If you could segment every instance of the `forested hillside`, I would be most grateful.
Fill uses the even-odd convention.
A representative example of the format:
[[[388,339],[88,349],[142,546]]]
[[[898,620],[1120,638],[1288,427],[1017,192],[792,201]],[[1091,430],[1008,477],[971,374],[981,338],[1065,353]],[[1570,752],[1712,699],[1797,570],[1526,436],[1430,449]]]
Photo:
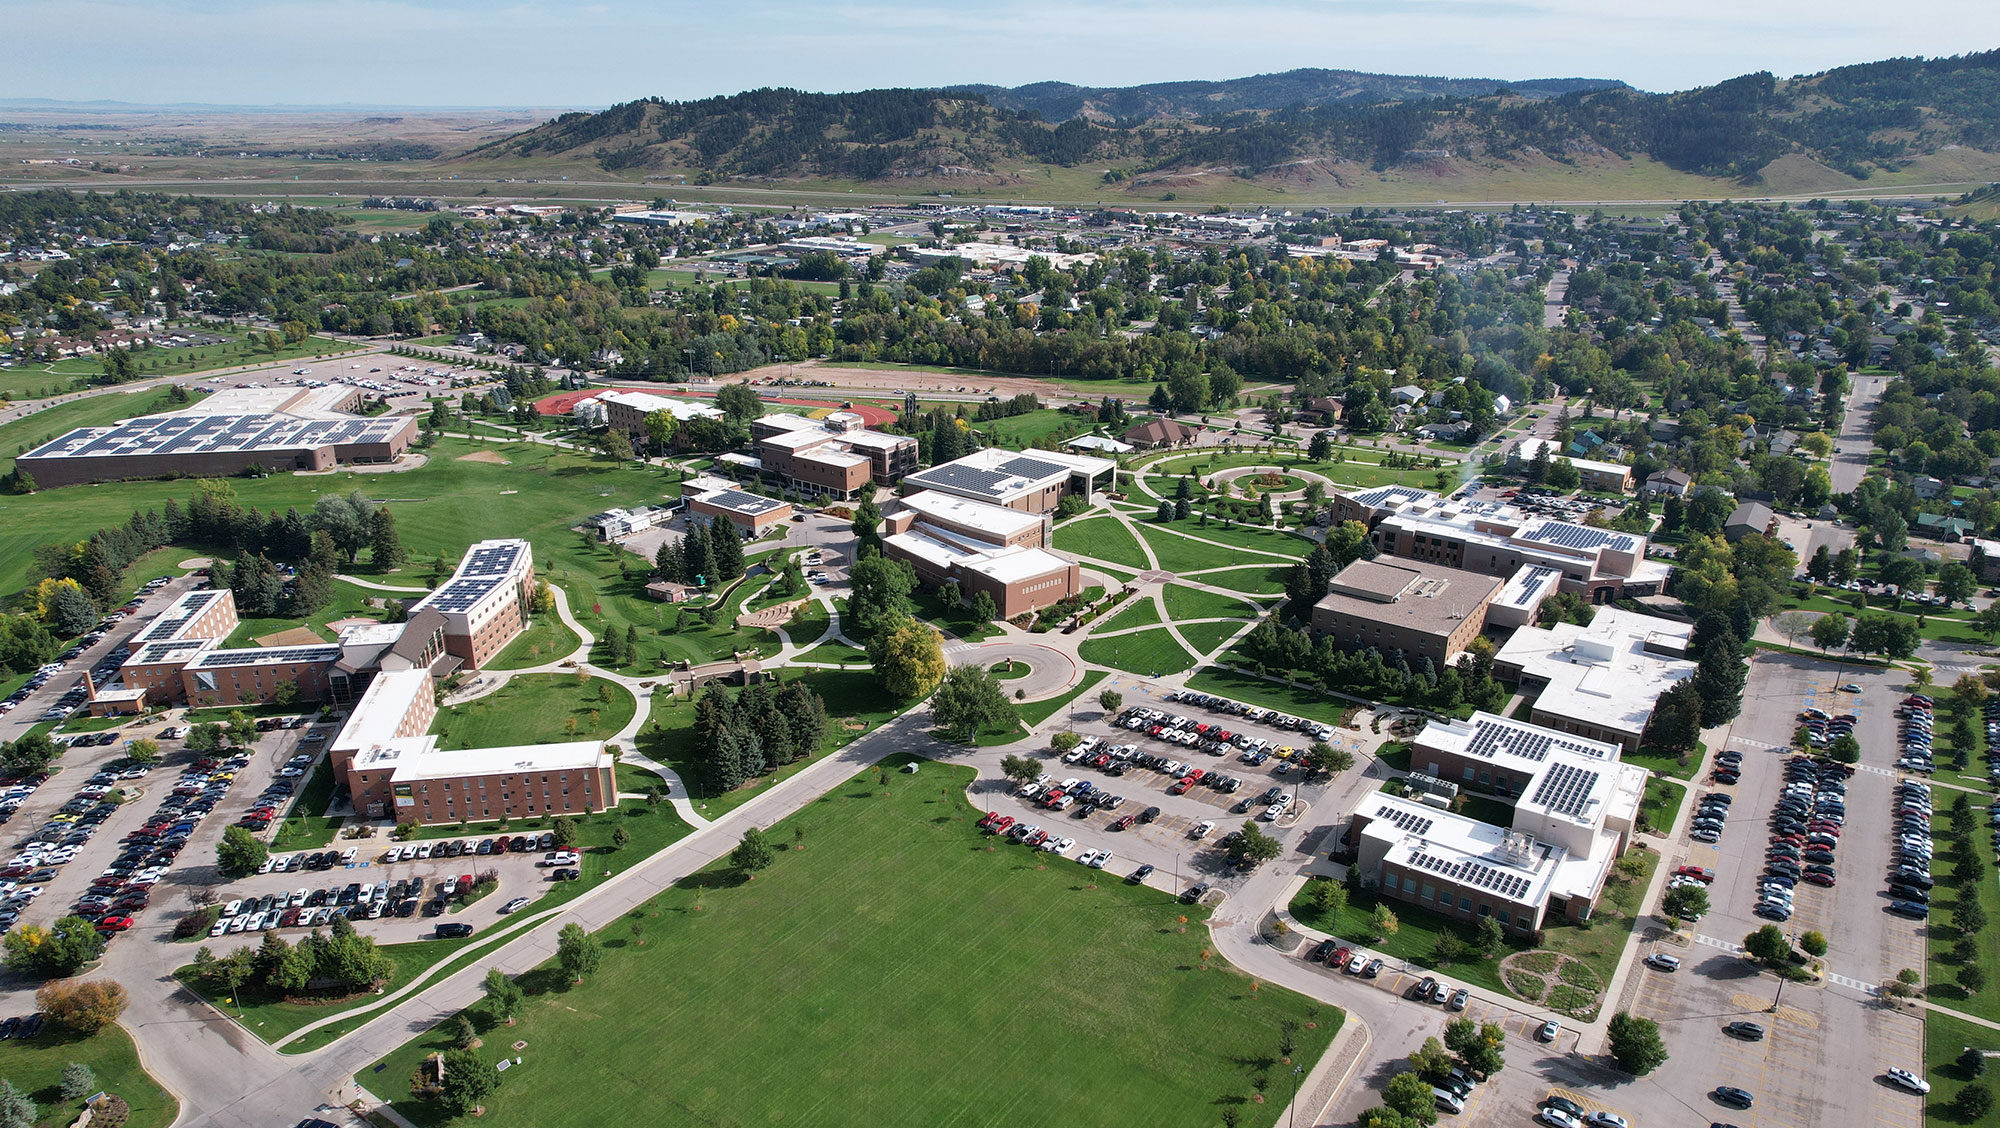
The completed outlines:
[[[676,172],[703,177],[879,179],[913,176],[1011,176],[1028,166],[1105,165],[1107,182],[1174,170],[1223,168],[1251,178],[1300,161],[1344,162],[1384,169],[1409,161],[1649,158],[1682,172],[1754,182],[1773,160],[1794,153],[1861,179],[1952,146],[1978,150],[2000,149],[2000,51],[1943,59],[1899,59],[1847,67],[1784,81],[1762,72],[1683,92],[1653,95],[1622,86],[1556,92],[1560,79],[1531,92],[1422,93],[1466,85],[1384,79],[1358,85],[1368,96],[1292,101],[1280,107],[1231,108],[1247,101],[1272,101],[1287,84],[1327,92],[1334,87],[1288,74],[1221,84],[1167,84],[1113,92],[1047,85],[1012,91],[888,89],[829,95],[770,88],[693,102],[635,101],[596,114],[574,113],[472,151],[465,160],[557,157],[592,163],[608,171]],[[1073,100],[1130,112],[1104,123],[1073,115],[1056,124]],[[1206,95],[1214,94],[1212,112],[1186,116]]]

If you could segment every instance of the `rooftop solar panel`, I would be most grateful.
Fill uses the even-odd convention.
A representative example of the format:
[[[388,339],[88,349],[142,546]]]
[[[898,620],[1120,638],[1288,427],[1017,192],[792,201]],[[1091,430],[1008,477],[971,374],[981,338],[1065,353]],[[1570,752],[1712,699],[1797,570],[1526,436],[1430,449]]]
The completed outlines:
[[[1574,817],[1581,817],[1591,792],[1600,776],[1599,772],[1564,763],[1552,764],[1542,779],[1533,796],[1531,801],[1552,811]]]
[[[1420,836],[1429,832],[1434,824],[1434,820],[1404,808],[1385,804],[1377,811],[1377,817],[1382,818],[1408,833]]]

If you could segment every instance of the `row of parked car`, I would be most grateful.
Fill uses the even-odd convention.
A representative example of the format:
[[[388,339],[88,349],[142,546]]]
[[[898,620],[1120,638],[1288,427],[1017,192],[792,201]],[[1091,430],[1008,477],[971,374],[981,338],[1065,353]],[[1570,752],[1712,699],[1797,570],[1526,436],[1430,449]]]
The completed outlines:
[[[1854,769],[1841,764],[1821,762],[1802,756],[1789,757],[1784,768],[1786,783],[1773,809],[1765,867],[1759,878],[1759,899],[1754,914],[1781,923],[1791,920],[1795,907],[1796,887],[1801,884],[1832,886],[1836,881],[1834,863],[1845,820],[1846,781]]]
[[[148,770],[144,765],[129,765],[96,772],[44,825],[23,839],[20,851],[0,867],[0,931],[11,927],[58,875],[61,867],[72,861],[119,805],[106,798],[121,778],[142,778]],[[17,805],[38,789],[45,777],[24,780],[10,787],[6,795]],[[97,922],[111,913],[87,911],[98,906],[88,897],[82,914]]]
[[[1913,694],[1903,700],[1898,710],[1900,735],[1902,750],[1897,763],[1897,768],[1925,775],[1931,774],[1935,769],[1932,745],[1934,734],[1934,700],[1927,695]],[[1993,731],[1993,714],[1989,713],[1989,732]]]
[[[1728,793],[1717,791],[1704,795],[1696,808],[1690,826],[1690,836],[1693,840],[1711,844],[1719,842],[1725,828],[1732,798]],[[1718,766],[1726,765],[1731,768],[1740,770],[1741,754],[1732,750],[1724,750],[1718,754]]]
[[[1276,711],[1190,690],[1183,689],[1171,691],[1163,697],[1166,701],[1193,705],[1213,712],[1236,716],[1275,728],[1304,733],[1317,740],[1332,740],[1335,734],[1334,728],[1324,723],[1296,717]]]
[[[991,811],[977,824],[980,829],[1032,848],[1067,858],[1077,845],[1076,840],[1042,828],[1037,824],[1023,823],[996,811]],[[1114,851],[1107,849],[1086,849],[1075,858],[1079,863],[1092,869],[1103,869],[1115,858]]]
[[[1277,771],[1289,771],[1297,749],[1266,738],[1261,738],[1191,717],[1142,706],[1133,706],[1114,719],[1114,723],[1128,730],[1217,756],[1238,752],[1246,763],[1260,764],[1274,757],[1282,760]]]
[[[81,656],[85,649],[95,644],[142,605],[146,597],[170,581],[163,577],[149,581],[126,603],[103,617],[96,628],[61,652],[55,660],[43,664],[29,680],[0,702],[0,716],[10,713],[30,695],[64,672],[70,662]],[[41,719],[47,721],[65,721],[88,698],[88,691],[83,680],[79,679],[57,701],[43,712]],[[122,644],[102,658],[91,670],[95,685],[103,686],[112,683],[120,666],[130,653],[130,647]]]
[[[1915,919],[1927,919],[1931,890],[1934,884],[1930,871],[1933,849],[1930,821],[1933,812],[1931,785],[1922,780],[1904,779],[1897,784],[1897,836],[1895,854],[1887,880],[1887,890],[1891,898],[1889,911]],[[1996,827],[2000,827],[2000,802],[1993,807]],[[1996,840],[2000,840],[2000,829],[1996,829]]]

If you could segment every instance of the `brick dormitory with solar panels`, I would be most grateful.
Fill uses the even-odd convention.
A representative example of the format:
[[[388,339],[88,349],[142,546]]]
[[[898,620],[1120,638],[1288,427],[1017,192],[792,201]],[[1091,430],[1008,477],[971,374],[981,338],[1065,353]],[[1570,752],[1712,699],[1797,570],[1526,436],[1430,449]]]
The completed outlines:
[[[159,705],[230,706],[271,701],[285,684],[295,688],[299,702],[326,702],[347,715],[328,748],[337,786],[348,792],[359,815],[425,824],[602,811],[616,803],[612,758],[598,740],[448,751],[430,734],[442,681],[462,669],[480,669],[524,631],[536,583],[530,546],[524,539],[500,539],[474,544],[449,580],[407,607],[402,622],[350,625],[333,644],[224,647],[239,623],[232,593],[225,588],[191,591],[134,634],[116,683],[91,689],[93,714],[135,713]]]
[[[361,417],[349,413],[362,404],[362,391],[342,384],[319,387],[237,388],[219,391],[178,412],[143,416],[105,427],[80,427],[20,455],[16,465],[43,487],[176,476],[227,477],[258,469],[269,471],[326,471],[340,464],[392,462],[409,447],[419,427],[414,416]]]

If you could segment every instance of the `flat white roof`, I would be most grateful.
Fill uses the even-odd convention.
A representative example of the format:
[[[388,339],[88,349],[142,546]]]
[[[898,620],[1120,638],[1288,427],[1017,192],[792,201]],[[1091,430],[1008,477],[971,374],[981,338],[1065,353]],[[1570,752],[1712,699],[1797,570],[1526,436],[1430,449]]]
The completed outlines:
[[[1043,518],[1038,515],[930,490],[924,490],[901,499],[901,504],[923,517],[952,522],[1003,537],[1015,535],[1042,524]]]
[[[1661,694],[1694,672],[1696,663],[1648,652],[1648,640],[1660,639],[1685,650],[1693,626],[1606,606],[1598,608],[1590,628],[1568,623],[1518,629],[1494,657],[1499,664],[1520,667],[1525,677],[1547,682],[1535,704],[1537,710],[1636,736],[1643,731]]]
[[[1419,749],[1429,749],[1488,760],[1524,771],[1535,771],[1553,755],[1564,754],[1589,760],[1615,761],[1619,754],[1619,747],[1479,710],[1467,721],[1431,720],[1412,743]]]
[[[1003,548],[972,544],[954,539],[939,531],[931,532],[912,530],[885,538],[885,543],[943,570],[953,567],[987,576],[1003,584],[1035,578],[1066,570],[1072,565],[1070,561],[1044,549],[1019,547]]]
[[[1507,582],[1492,602],[1498,605],[1520,608],[1526,608],[1539,605],[1548,596],[1556,593],[1563,574],[1557,569],[1541,565],[1528,564],[1519,569]]]
[[[683,420],[721,416],[723,412],[706,404],[686,399],[662,396],[640,391],[610,389],[597,394],[594,398],[604,402],[620,404],[646,414],[659,410],[669,411],[677,419]]]
[[[432,678],[425,668],[379,672],[355,704],[347,720],[329,747],[345,750],[365,749],[397,739],[396,730],[419,694],[432,692]]]

